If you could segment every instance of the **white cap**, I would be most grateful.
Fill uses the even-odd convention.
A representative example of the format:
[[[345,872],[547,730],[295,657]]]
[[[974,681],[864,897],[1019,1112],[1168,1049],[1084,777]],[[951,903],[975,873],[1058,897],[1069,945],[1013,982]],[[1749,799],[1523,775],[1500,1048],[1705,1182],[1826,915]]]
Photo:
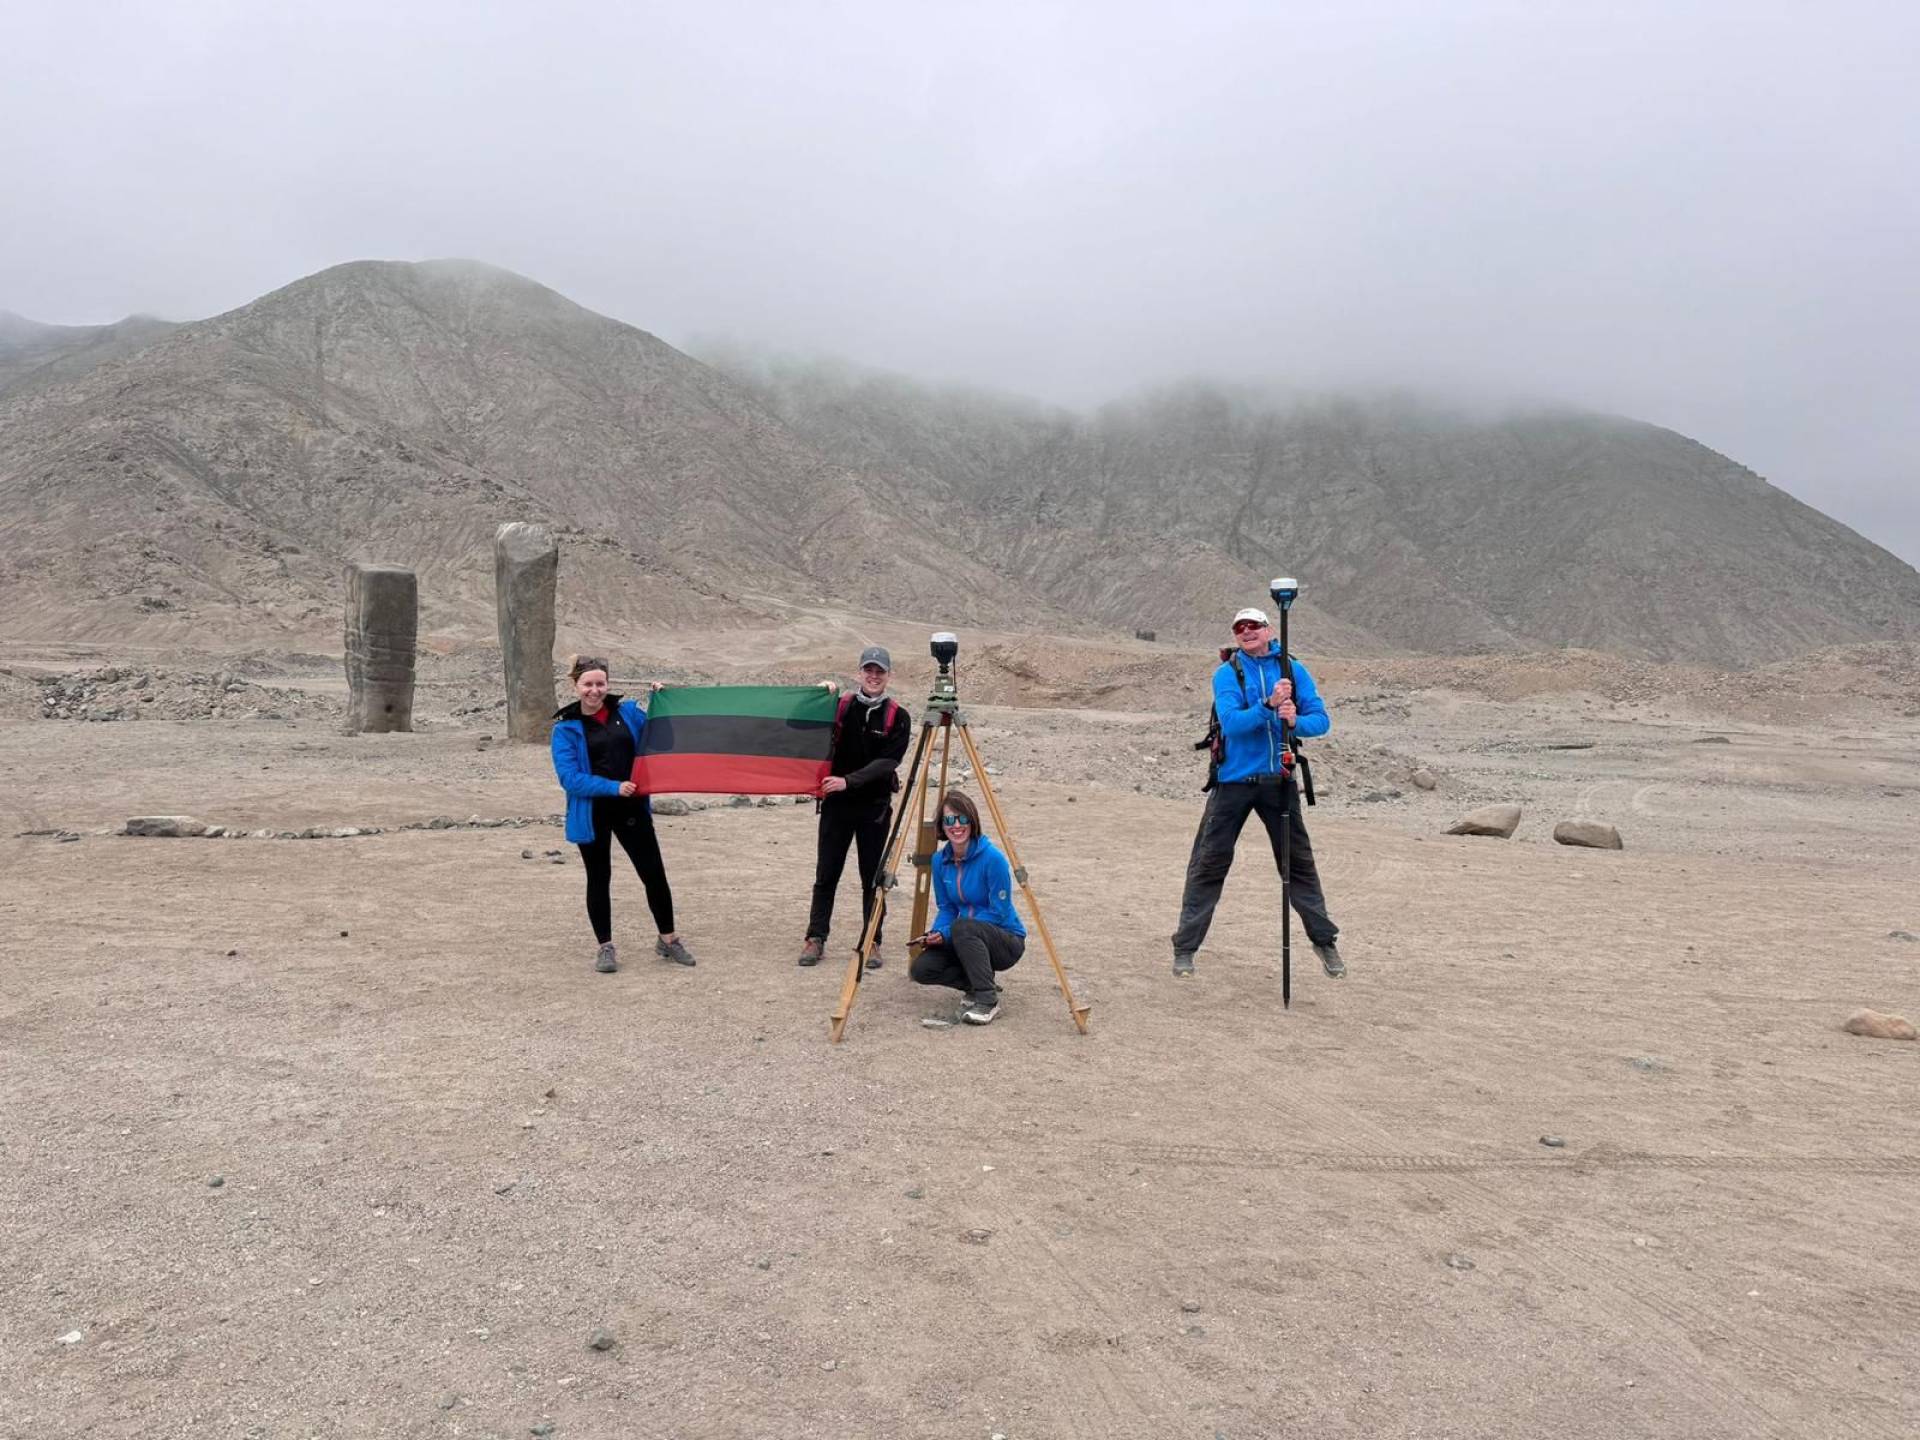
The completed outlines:
[[[1271,625],[1271,621],[1266,612],[1256,607],[1246,607],[1236,613],[1231,623],[1236,625],[1243,621],[1254,621],[1263,626]]]

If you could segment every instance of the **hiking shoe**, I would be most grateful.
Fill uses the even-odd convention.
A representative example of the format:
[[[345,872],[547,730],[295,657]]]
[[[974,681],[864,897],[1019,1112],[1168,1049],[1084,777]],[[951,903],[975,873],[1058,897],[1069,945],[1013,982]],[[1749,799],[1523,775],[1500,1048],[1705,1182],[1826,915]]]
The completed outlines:
[[[1346,974],[1346,967],[1333,941],[1327,942],[1314,942],[1311,947],[1320,960],[1326,975],[1333,979],[1343,978]]]
[[[997,994],[990,999],[970,1001],[961,1012],[961,1018],[965,1023],[975,1025],[985,1025],[991,1023],[1001,1011],[1000,1001]]]
[[[695,959],[680,940],[676,938],[671,942],[656,940],[655,953],[661,958],[683,966],[691,967],[695,965]]]
[[[1195,961],[1194,952],[1176,952],[1173,961],[1173,973],[1176,977],[1191,978],[1195,973]]]
[[[864,965],[867,970],[875,970],[882,968],[883,962],[879,947],[877,943],[868,955]]]
[[[618,970],[616,947],[614,943],[610,941],[600,944],[594,964],[594,970],[599,973],[612,973]]]
[[[824,941],[816,937],[806,937],[796,963],[802,967],[811,967],[819,964],[823,957],[824,949]]]

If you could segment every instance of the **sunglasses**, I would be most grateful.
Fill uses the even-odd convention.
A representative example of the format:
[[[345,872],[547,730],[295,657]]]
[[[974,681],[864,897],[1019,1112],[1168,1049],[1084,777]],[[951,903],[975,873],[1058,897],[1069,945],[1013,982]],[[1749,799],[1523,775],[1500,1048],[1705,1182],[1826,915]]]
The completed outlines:
[[[1237,635],[1268,628],[1260,622],[1244,620],[1233,624],[1232,629],[1233,633]]]
[[[946,826],[971,826],[971,820],[965,816],[950,814],[942,815],[942,823]]]

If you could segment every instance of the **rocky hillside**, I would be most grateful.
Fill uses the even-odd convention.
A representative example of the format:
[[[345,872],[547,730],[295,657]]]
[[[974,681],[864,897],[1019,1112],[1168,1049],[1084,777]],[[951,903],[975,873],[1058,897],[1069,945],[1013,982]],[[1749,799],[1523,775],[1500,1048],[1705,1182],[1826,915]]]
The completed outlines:
[[[204,322],[57,328],[0,316],[0,639],[212,646],[337,644],[343,561],[360,557],[416,567],[430,645],[465,644],[493,633],[491,534],[507,518],[547,522],[563,538],[563,633],[591,642],[673,627],[738,628],[741,643],[804,606],[1080,636],[1145,629],[1192,646],[1218,640],[1221,620],[1283,570],[1305,578],[1301,640],[1313,653],[1480,652],[1574,645],[1642,657],[1744,665],[1819,647],[1920,634],[1920,575],[1890,555],[1685,437],[1624,419],[1569,413],[1461,414],[1403,399],[1288,399],[1216,386],[1179,386],[1080,416],[1001,396],[939,391],[839,366],[703,362],[527,280],[471,261],[340,265]]]
[[[1543,409],[1470,414],[1399,397],[1305,399],[1193,383],[1117,404],[1084,418],[980,393],[940,392],[830,364],[730,363],[736,374],[817,449],[852,466],[927,476],[958,514],[983,518],[983,543],[1058,599],[1169,630],[1279,569],[1300,575],[1322,609],[1401,648],[1454,654],[1574,645],[1643,657],[1745,666],[1818,646],[1903,638],[1920,632],[1920,575],[1902,561],[1722,456],[1676,433],[1623,418]]]

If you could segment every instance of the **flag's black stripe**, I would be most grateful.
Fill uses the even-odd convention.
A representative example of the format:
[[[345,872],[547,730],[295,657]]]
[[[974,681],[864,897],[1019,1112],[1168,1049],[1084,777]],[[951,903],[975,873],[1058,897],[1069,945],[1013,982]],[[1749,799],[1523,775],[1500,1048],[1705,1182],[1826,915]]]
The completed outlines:
[[[649,719],[642,736],[641,755],[693,754],[750,755],[809,760],[826,759],[831,743],[833,722],[798,721],[735,715],[686,715]]]

